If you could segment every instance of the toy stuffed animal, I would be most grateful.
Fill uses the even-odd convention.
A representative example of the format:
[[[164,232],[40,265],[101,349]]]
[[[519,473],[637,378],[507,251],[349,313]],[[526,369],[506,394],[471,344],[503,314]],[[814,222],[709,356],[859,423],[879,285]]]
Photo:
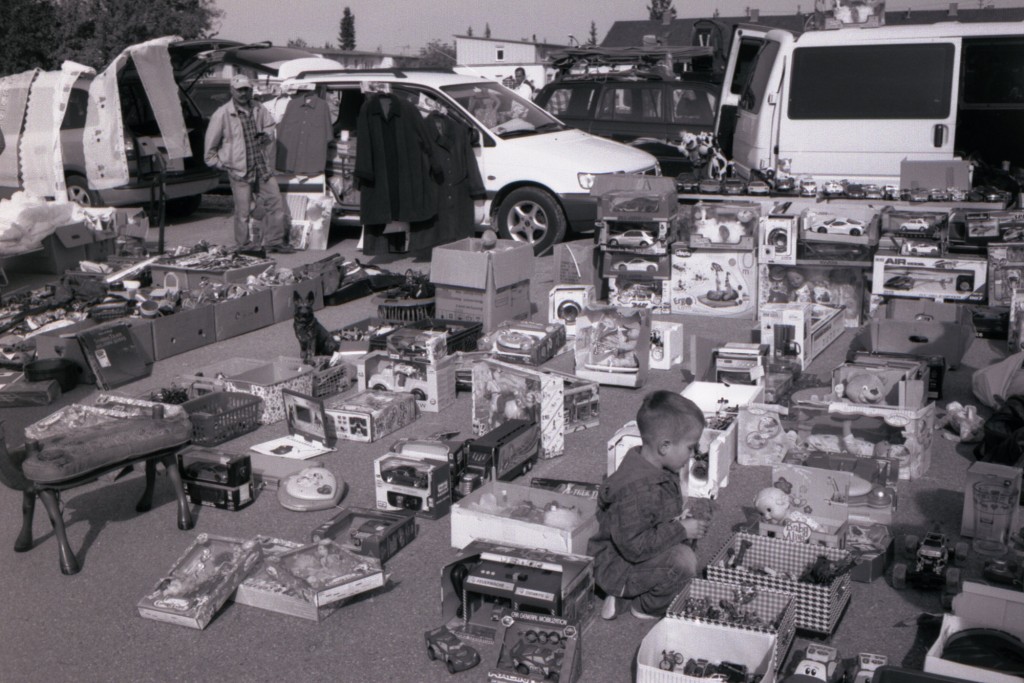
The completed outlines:
[[[792,508],[792,500],[790,496],[780,489],[773,487],[766,487],[758,492],[754,502],[756,508],[761,515],[763,521],[778,524],[782,524],[786,522],[800,522],[815,530],[820,530],[821,526],[817,521],[800,511]]]
[[[298,292],[293,292],[293,298],[294,310],[293,327],[300,346],[302,361],[310,365],[315,355],[331,355],[339,349],[339,344],[316,318],[313,309],[315,298],[311,291],[304,300]]]
[[[882,403],[888,391],[884,381],[879,375],[865,372],[850,377],[845,384],[844,395],[852,402],[871,405]]]

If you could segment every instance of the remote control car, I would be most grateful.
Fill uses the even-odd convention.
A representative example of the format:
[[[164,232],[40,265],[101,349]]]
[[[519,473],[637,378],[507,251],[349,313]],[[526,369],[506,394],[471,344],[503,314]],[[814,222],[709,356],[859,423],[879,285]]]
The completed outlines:
[[[951,551],[950,543],[945,534],[935,531],[926,533],[921,540],[915,535],[906,536],[903,543],[904,554],[910,558],[910,562],[898,562],[892,568],[892,586],[899,591],[909,585],[922,589],[944,588],[943,605],[951,604],[952,596],[959,591],[961,582],[961,572],[953,563],[963,564],[967,560],[968,544],[959,541]]]
[[[452,674],[472,668],[480,663],[480,656],[478,652],[464,643],[444,625],[426,632],[425,637],[427,655],[430,660],[440,660],[445,662],[448,671]]]

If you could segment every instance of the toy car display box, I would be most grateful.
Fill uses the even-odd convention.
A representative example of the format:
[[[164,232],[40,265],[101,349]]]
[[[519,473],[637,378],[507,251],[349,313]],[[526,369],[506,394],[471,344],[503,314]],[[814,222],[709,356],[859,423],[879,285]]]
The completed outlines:
[[[844,471],[807,467],[797,464],[783,462],[772,467],[772,488],[777,489],[788,499],[789,506],[779,504],[779,497],[767,498],[768,504],[762,504],[760,494],[755,506],[762,515],[758,525],[758,533],[763,536],[782,538],[789,541],[836,548],[844,548],[846,539],[849,491],[852,474]]]
[[[923,360],[906,360],[894,358],[883,364],[865,364],[850,362],[841,364],[834,369],[832,375],[832,391],[841,400],[852,403],[914,409],[923,407],[928,401],[928,384],[929,368]]]
[[[684,330],[683,323],[662,319],[651,319],[651,338],[649,354],[649,369],[669,370],[683,364],[684,360]]]
[[[760,263],[791,265],[795,265],[797,257],[797,252],[799,217],[791,215],[779,214],[771,214],[760,221],[758,233],[758,259]]]
[[[757,282],[758,272],[755,251],[700,250],[696,251],[677,243],[673,248],[671,259],[672,268],[670,281],[671,311],[675,314],[696,314],[754,320],[757,310]]]
[[[567,339],[574,339],[576,332],[576,323],[583,310],[592,302],[596,300],[594,285],[578,285],[556,284],[549,292],[548,320],[552,323],[562,323],[565,327]]]
[[[272,361],[243,358],[231,358],[202,368],[182,377],[178,383],[187,387],[192,398],[214,391],[231,391],[251,394],[263,398],[263,409],[260,416],[260,424],[272,424],[285,419],[283,389],[289,389],[301,394],[311,395],[314,368],[294,359],[280,357]]]
[[[566,336],[565,325],[559,322],[544,323],[528,321],[502,321],[494,332],[481,339],[479,348],[490,352],[494,358],[505,362],[536,366],[541,365],[555,356],[566,345]]]
[[[735,534],[722,547],[706,567],[707,580],[725,583],[751,585],[793,594],[796,599],[796,627],[824,634],[831,634],[851,596],[849,572],[843,571],[829,576],[823,564],[842,565],[850,561],[850,552],[840,549],[799,543],[740,532]],[[813,583],[818,577],[824,583]]]
[[[320,621],[333,613],[340,602],[383,586],[388,580],[379,560],[358,555],[329,539],[325,539],[306,545],[265,537],[256,537],[262,548],[262,560],[234,592],[233,602],[314,621]]]
[[[879,217],[872,207],[851,204],[844,207],[841,214],[834,210],[825,211],[815,207],[806,209],[800,213],[800,241],[805,242],[844,244],[870,248],[879,243]]]
[[[673,178],[642,174],[602,174],[594,176],[590,194],[598,199],[597,219],[605,221],[668,221],[679,212],[678,196]]]
[[[731,251],[754,251],[757,240],[761,209],[758,203],[745,201],[737,202],[726,201],[713,203],[698,202],[690,207],[690,212],[685,217],[689,246],[694,249],[721,249]]]
[[[981,683],[1022,683],[1024,677],[1018,675],[958,662],[943,657],[943,653],[959,633],[972,629],[983,629],[1002,632],[1017,639],[1024,638],[1024,594],[1020,590],[995,587],[968,581],[963,584],[962,592],[954,597],[952,603],[952,613],[944,614],[938,637],[927,651],[923,667],[925,672],[953,677],[959,680],[974,681]]]
[[[709,665],[727,662],[744,667],[748,676],[762,675],[761,680],[774,680],[778,668],[782,665],[795,633],[796,605],[792,595],[761,587],[752,589],[695,578],[688,582],[669,607],[665,618],[650,631],[641,644],[637,660],[639,681],[700,681],[699,675],[692,666],[688,675],[686,664],[689,660],[705,660]],[[720,605],[735,606],[731,612],[721,609]],[[717,641],[722,642],[708,649],[707,645]]]
[[[447,514],[451,507],[451,482],[450,467],[446,459],[394,454],[390,452],[374,460],[374,474],[377,508],[383,510],[409,510],[424,518],[437,519]]]
[[[419,409],[424,412],[439,412],[455,402],[456,395],[455,378],[455,364],[452,358],[443,356],[436,362],[405,360],[398,360],[383,352],[371,352],[356,360],[357,378],[357,386],[360,391],[372,390],[382,392],[410,393],[415,397]]]
[[[190,446],[178,453],[178,465],[186,495],[192,503],[199,504],[235,511],[245,508],[254,501],[255,496],[253,487],[251,458],[247,455],[195,446]]]
[[[895,252],[879,250],[874,257],[872,280],[872,301],[877,304],[882,296],[926,298],[938,301],[984,301],[987,288],[987,261],[981,258],[960,257],[954,258],[902,256]]]
[[[578,626],[564,619],[528,612],[513,611],[501,617],[501,626],[495,641],[501,644],[496,664],[488,672],[487,683],[522,682],[527,675],[528,680],[554,680],[572,683],[579,679],[582,668],[582,656]]]
[[[201,533],[178,559],[167,574],[157,582],[156,586],[138,602],[137,607],[141,617],[203,630],[261,559],[261,546],[254,540],[247,541]]]
[[[596,221],[597,241],[603,251],[617,251],[626,253],[652,255],[662,255],[668,253],[668,246],[679,238],[680,222],[677,216],[666,220],[600,220]]]
[[[441,614],[446,625],[459,636],[486,642],[494,642],[499,634],[501,617],[515,608],[562,619],[582,632],[591,624],[596,612],[592,558],[582,555],[573,555],[483,541],[473,541],[459,552],[458,557],[441,569]]]
[[[668,279],[670,272],[670,259],[667,253],[656,255],[642,255],[614,252],[603,252],[602,257],[602,276],[607,279],[617,276],[632,276],[638,279],[652,279],[661,280]]]
[[[597,531],[596,500],[502,481],[492,481],[463,498],[451,507],[451,545],[456,548],[463,548],[474,540],[480,540],[503,543],[564,553],[585,555],[587,542]]]
[[[775,304],[811,303],[843,309],[843,324],[847,327],[860,327],[865,308],[865,267],[870,267],[870,261],[861,266],[842,266],[825,262],[799,263],[795,266],[761,265],[759,277],[758,304],[762,313],[765,306]]]
[[[868,351],[885,353],[889,352],[913,354],[921,357],[940,356],[945,359],[949,369],[957,369],[976,335],[972,315],[967,306],[946,304],[927,300],[891,298],[876,311],[866,326],[866,336],[861,335],[861,342]]]
[[[480,322],[485,333],[493,330],[500,321],[510,319],[527,319],[530,314],[529,282],[533,272],[533,250],[531,245],[513,240],[498,240],[494,249],[484,249],[481,239],[473,237],[433,248],[429,280],[435,285],[436,318]]]
[[[338,396],[325,399],[325,408],[334,436],[339,439],[366,442],[373,442],[415,421],[419,416],[419,410],[415,395],[404,392],[397,393],[367,390],[351,396]]]
[[[419,529],[414,513],[405,510],[387,511],[352,506],[342,510],[332,518],[314,529],[310,534],[310,541],[316,543],[324,539],[329,539],[357,554],[374,558],[384,564],[416,538]]]
[[[609,305],[618,307],[647,309],[656,314],[666,314],[671,313],[669,281],[666,279],[650,278],[628,274],[614,276],[607,279],[607,301]]]
[[[940,240],[945,239],[948,234],[950,215],[948,211],[909,211],[888,209],[881,212],[880,217],[880,227],[883,234],[909,238]]]
[[[810,303],[767,304],[760,308],[760,339],[769,345],[771,361],[792,361],[802,369],[806,369],[813,359],[832,343],[841,336],[844,330],[844,309],[830,306]]]
[[[642,386],[647,379],[650,339],[650,312],[642,309],[590,305],[577,320],[577,333],[574,345],[575,373],[578,377],[603,384],[632,387]]]
[[[988,306],[1009,306],[1012,301],[1013,291],[1024,286],[1024,244],[990,244],[987,249],[988,263]]]

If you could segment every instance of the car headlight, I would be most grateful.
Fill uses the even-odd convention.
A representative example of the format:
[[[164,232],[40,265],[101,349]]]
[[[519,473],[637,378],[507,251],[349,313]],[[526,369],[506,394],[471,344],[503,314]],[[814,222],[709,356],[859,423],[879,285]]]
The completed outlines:
[[[589,191],[593,186],[595,174],[593,173],[581,172],[577,174],[578,182],[582,189]]]

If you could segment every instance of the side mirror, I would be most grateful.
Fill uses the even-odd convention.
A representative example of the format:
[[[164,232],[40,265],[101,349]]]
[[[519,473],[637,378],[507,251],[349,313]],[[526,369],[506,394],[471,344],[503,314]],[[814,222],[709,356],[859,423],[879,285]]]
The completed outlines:
[[[475,148],[483,146],[482,145],[481,133],[477,127],[473,126],[470,129],[470,138],[471,146]]]

